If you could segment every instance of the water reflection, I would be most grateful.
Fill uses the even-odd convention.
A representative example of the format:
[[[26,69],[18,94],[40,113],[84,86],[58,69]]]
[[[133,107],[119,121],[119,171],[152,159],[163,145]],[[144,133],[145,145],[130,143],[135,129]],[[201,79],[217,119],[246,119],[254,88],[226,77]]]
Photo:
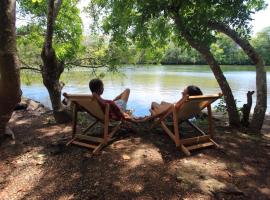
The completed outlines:
[[[181,96],[181,92],[186,86],[191,84],[199,86],[202,90],[204,94],[212,94],[220,92],[220,89],[213,75],[208,66],[145,66],[143,67],[125,67],[120,70],[125,74],[107,74],[103,80],[105,85],[104,98],[112,99],[123,90],[127,87],[131,89],[130,99],[128,105],[128,109],[134,109],[134,114],[138,116],[148,115],[148,110],[152,101],[160,102],[162,100],[170,102],[176,102]],[[248,66],[223,66],[224,73],[233,91],[235,98],[239,101],[237,105],[241,106],[246,100],[246,94],[248,90],[256,90],[255,79],[255,75],[254,67]],[[62,79],[66,84],[62,92],[75,93],[89,93],[89,89],[88,85],[89,81],[94,76],[88,71],[72,71],[63,74]],[[40,77],[32,78],[33,80],[32,84],[28,86],[22,83],[23,95],[41,102],[50,107],[50,102],[47,91],[43,86]],[[270,103],[270,72],[267,73],[268,99],[268,106]],[[254,101],[253,105],[255,105],[255,94],[254,97]],[[267,111],[269,113],[269,107]]]

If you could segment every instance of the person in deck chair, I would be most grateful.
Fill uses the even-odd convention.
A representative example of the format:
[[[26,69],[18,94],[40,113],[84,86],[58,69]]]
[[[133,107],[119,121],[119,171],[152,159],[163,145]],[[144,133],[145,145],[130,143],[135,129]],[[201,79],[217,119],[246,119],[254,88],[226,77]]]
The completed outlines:
[[[135,122],[136,120],[126,112],[128,110],[126,110],[128,99],[129,99],[130,89],[126,89],[120,94],[112,100],[107,100],[102,98],[101,95],[102,95],[104,90],[104,86],[103,82],[99,79],[92,79],[89,83],[89,87],[91,91],[93,96],[96,98],[100,105],[103,110],[105,110],[105,105],[107,102],[110,106],[110,113],[109,111],[110,118],[114,119],[115,120],[119,120],[123,119],[128,121],[132,121]]]
[[[151,115],[154,115],[154,113],[161,113],[167,110],[171,104],[171,103],[166,102],[162,101],[160,104],[156,102],[152,102],[150,111]],[[187,95],[192,96],[194,96],[203,95],[203,94],[200,88],[196,86],[192,85],[188,85],[182,92],[182,99],[180,101]]]

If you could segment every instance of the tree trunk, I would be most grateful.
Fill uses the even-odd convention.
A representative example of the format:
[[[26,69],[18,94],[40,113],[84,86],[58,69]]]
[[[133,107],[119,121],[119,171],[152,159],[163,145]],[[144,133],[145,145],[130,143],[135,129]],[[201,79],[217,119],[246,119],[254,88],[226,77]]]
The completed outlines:
[[[61,75],[64,70],[64,66],[63,62],[58,61],[54,50],[52,46],[54,26],[57,15],[60,8],[59,1],[55,4],[59,6],[58,11],[55,7],[54,0],[50,0],[48,6],[47,29],[44,43],[41,55],[43,62],[43,66],[41,67],[43,82],[49,93],[50,98],[52,105],[54,116],[57,123],[64,123],[68,122],[72,119],[66,110],[65,110],[63,105],[61,101],[61,93],[62,87],[59,80]]]
[[[263,59],[262,58],[251,45],[248,40],[245,39],[240,37],[237,32],[226,25],[221,23],[214,22],[210,22],[209,21],[208,26],[213,29],[221,32],[225,34],[235,41],[244,51],[246,53],[256,66],[256,91],[257,89],[256,105],[254,111],[252,120],[250,124],[250,129],[255,132],[259,132],[261,129],[264,121],[266,109],[267,107],[267,93],[266,74],[266,70]]]
[[[210,67],[221,89],[224,96],[227,107],[228,114],[229,118],[229,122],[230,126],[237,127],[241,126],[240,125],[240,118],[237,109],[235,101],[230,87],[220,67],[210,50],[210,48],[197,41],[195,41],[182,22],[179,15],[175,13],[174,19],[176,26],[181,34],[194,49],[195,49],[203,56]]]
[[[21,93],[20,89],[19,66],[18,60],[16,52],[16,39],[15,24],[16,16],[15,18],[16,8],[16,0],[1,0],[0,3],[0,135],[5,133],[7,123],[11,116],[14,108],[16,104],[20,102]]]
[[[247,94],[247,103],[243,105],[242,110],[241,108],[242,113],[243,117],[242,115],[241,123],[244,127],[248,127],[250,123],[249,120],[250,111],[252,106],[252,96],[254,93],[254,91],[248,91]]]

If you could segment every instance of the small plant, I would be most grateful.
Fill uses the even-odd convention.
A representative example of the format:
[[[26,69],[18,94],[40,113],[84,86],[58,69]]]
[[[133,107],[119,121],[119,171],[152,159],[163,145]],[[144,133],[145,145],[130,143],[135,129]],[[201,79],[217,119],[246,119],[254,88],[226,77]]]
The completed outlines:
[[[220,100],[216,106],[214,106],[214,108],[216,112],[220,112],[224,114],[222,115],[226,115],[227,113],[227,109],[224,97],[223,95]]]
[[[228,114],[227,109],[227,108],[224,97],[223,95],[220,100],[216,106],[214,106],[214,108],[216,112],[220,112],[224,115],[227,115]],[[239,107],[237,107],[238,114],[239,114],[241,118],[242,115],[241,108]],[[235,100],[236,106],[238,101],[239,102],[236,98]]]

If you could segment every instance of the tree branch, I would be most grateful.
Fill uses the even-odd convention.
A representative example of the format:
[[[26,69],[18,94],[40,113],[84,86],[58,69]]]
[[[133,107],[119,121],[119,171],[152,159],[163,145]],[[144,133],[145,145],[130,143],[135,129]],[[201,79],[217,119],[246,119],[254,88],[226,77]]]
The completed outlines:
[[[21,63],[22,64],[27,67],[20,67],[20,70],[31,70],[41,73],[42,71],[42,70],[32,67],[20,59],[19,60]]]
[[[41,70],[36,68],[30,67],[20,67],[20,70],[31,70],[41,73]]]
[[[95,69],[106,67],[108,67],[108,65],[83,65],[75,63],[67,63],[64,65],[69,65],[74,66],[86,68]]]

